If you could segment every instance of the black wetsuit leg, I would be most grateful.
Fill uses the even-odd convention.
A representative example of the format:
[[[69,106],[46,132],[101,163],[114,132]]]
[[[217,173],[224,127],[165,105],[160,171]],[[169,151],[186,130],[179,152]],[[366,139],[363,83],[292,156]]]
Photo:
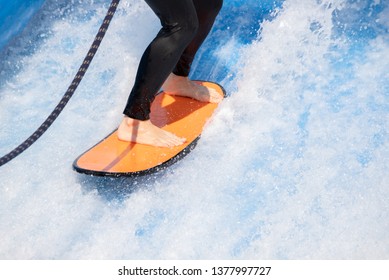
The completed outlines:
[[[146,49],[141,59],[133,88],[124,111],[124,114],[132,118],[140,120],[148,120],[149,118],[151,103],[164,82],[173,70],[176,75],[187,76],[195,54],[207,35],[213,24],[214,20],[220,9],[223,0],[145,0],[161,21],[162,28],[154,39]]]
[[[206,38],[210,31],[212,27],[216,17],[222,7],[223,0],[193,0],[196,10],[197,15],[199,22],[199,27],[196,35],[191,42],[184,51],[179,60],[173,71],[173,73],[179,76],[189,76],[191,65],[198,50],[203,42]]]

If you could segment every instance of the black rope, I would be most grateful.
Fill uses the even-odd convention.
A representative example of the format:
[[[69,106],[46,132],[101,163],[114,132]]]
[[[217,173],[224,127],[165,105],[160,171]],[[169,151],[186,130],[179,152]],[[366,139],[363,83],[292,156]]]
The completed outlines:
[[[57,118],[73,95],[78,86],[83,78],[103,39],[111,21],[115,13],[120,0],[112,0],[111,4],[96,36],[90,48],[70,86],[68,88],[66,92],[58,104],[49,116],[33,134],[21,144],[13,150],[4,156],[0,158],[0,166],[4,165],[19,155],[23,152],[39,139],[47,130]]]

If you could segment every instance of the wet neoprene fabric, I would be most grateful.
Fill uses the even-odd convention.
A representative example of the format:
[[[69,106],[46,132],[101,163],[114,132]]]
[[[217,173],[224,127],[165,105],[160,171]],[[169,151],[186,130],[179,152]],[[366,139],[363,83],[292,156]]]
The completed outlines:
[[[127,102],[124,112],[128,117],[140,120],[148,120],[150,113],[150,106],[155,97],[170,73],[185,77],[189,75],[191,65],[196,53],[211,29],[216,17],[222,6],[222,0],[144,0],[159,18],[161,22],[162,27],[155,38],[146,49],[140,61],[134,85]]]

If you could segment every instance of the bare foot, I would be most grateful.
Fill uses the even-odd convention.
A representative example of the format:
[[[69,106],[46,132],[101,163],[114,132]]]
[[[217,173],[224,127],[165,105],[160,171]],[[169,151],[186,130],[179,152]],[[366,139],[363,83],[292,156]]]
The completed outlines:
[[[165,82],[162,87],[165,92],[171,95],[176,95],[188,97],[195,99],[199,101],[204,102],[218,103],[222,101],[223,97],[215,90],[196,83],[190,80],[186,77],[178,76],[172,73],[171,73],[168,78]]]
[[[178,146],[184,143],[187,139],[179,137],[152,124],[150,120],[141,121],[127,117],[124,117],[118,129],[118,138],[123,141],[132,142],[149,145],[161,147],[171,147]]]

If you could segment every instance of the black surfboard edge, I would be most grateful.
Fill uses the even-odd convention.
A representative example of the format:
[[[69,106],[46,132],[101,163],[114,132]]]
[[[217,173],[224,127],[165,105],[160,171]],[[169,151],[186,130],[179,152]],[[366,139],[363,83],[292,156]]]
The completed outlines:
[[[176,155],[168,160],[154,167],[145,170],[133,172],[111,172],[97,171],[85,169],[78,167],[77,162],[81,156],[87,152],[92,149],[103,141],[116,131],[116,129],[112,132],[102,140],[76,158],[73,163],[73,169],[77,172],[86,175],[102,177],[110,177],[114,178],[125,177],[136,177],[148,175],[156,173],[163,170],[179,161],[191,152],[196,146],[198,141],[201,137],[201,134],[196,138],[186,147]],[[227,95],[225,89],[219,84],[215,82],[209,82],[215,84],[219,86],[223,93],[224,99]],[[208,82],[210,81],[198,80],[193,80],[200,82]]]
[[[73,165],[73,169],[79,173],[87,175],[102,177],[111,177],[115,178],[124,177],[136,177],[148,175],[156,173],[163,170],[179,161],[187,155],[196,147],[197,143],[201,136],[201,135],[195,139],[186,147],[176,155],[168,160],[154,167],[145,170],[133,172],[111,172],[97,171],[85,169],[78,167],[76,163],[77,163],[78,158],[74,161]]]

